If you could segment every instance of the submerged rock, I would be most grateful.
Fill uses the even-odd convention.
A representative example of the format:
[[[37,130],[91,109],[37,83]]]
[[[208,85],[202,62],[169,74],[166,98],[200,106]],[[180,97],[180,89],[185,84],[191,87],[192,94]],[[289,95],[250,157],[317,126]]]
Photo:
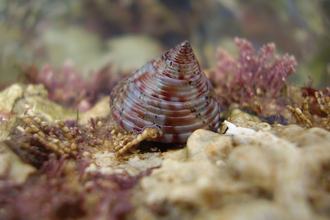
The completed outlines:
[[[57,198],[56,207],[68,206],[76,207],[77,215],[87,219],[95,216],[110,215],[113,210],[117,210],[119,216],[127,216],[136,219],[272,219],[313,219],[328,215],[330,183],[329,179],[330,149],[330,133],[320,128],[305,129],[296,125],[269,124],[252,115],[235,109],[224,123],[223,134],[199,129],[193,132],[186,145],[170,146],[147,142],[141,142],[125,154],[115,158],[115,146],[122,144],[135,138],[136,134],[125,132],[116,126],[112,118],[103,111],[107,105],[107,99],[101,100],[95,107],[81,115],[79,126],[73,129],[59,121],[52,125],[56,118],[63,120],[70,118],[75,119],[75,113],[70,112],[66,115],[67,110],[47,99],[47,92],[42,85],[31,85],[27,86],[16,84],[0,93],[2,120],[0,124],[2,140],[7,140],[21,151],[20,144],[27,146],[24,157],[17,157],[4,142],[0,142],[0,169],[1,183],[6,184],[12,183],[24,186],[15,197],[19,201],[33,199],[42,204],[48,203],[48,198]],[[55,143],[65,147],[68,142],[75,145],[75,154],[60,154],[48,147]],[[24,163],[30,156],[44,156],[38,166],[40,174],[36,172],[36,168]],[[39,193],[38,187],[44,189],[42,197],[26,194],[33,189]],[[49,210],[50,215],[59,212],[57,207]],[[31,109],[24,109],[25,104],[31,105]],[[26,124],[21,120],[25,112],[25,118]],[[101,210],[101,214],[96,215],[95,210]],[[16,207],[14,202],[8,207]],[[10,191],[9,195],[14,195],[14,191]],[[28,176],[34,172],[33,178]]]
[[[293,219],[314,219],[316,209],[324,213],[327,206],[316,203],[311,206],[309,198],[313,198],[313,203],[317,201],[315,195],[320,196],[318,201],[327,201],[327,190],[329,185],[318,178],[328,173],[322,167],[330,161],[329,152],[330,145],[329,143],[330,133],[320,128],[307,130],[293,126],[281,126],[275,130],[271,126],[259,125],[264,123],[255,124],[259,127],[267,127],[266,131],[262,129],[257,130],[239,127],[226,121],[229,128],[225,135],[203,130],[196,130],[189,138],[187,144],[188,155],[187,160],[165,159],[161,167],[154,170],[151,175],[143,178],[134,192],[133,200],[138,208],[136,214],[143,218],[142,210],[148,209],[147,215],[157,216],[164,215],[170,218],[199,219],[236,219],[243,215],[247,219]],[[306,148],[302,149],[302,146],[306,142]],[[320,197],[321,192],[326,193]],[[322,183],[322,187],[316,186]],[[305,140],[308,137],[310,141]]]
[[[142,155],[133,155],[130,157],[124,159],[126,160],[116,158],[114,152],[104,151],[100,151],[96,153],[95,152],[92,156],[92,161],[86,169],[85,171],[90,174],[93,173],[99,173],[104,175],[119,174],[121,173],[133,177],[138,177],[147,173],[150,169],[160,167],[162,164],[162,156],[158,153],[146,153]]]
[[[17,83],[12,85],[0,92],[0,141],[7,139],[16,129],[16,127],[22,123],[21,119],[24,114],[25,110],[24,106],[27,104],[33,108],[33,110],[37,116],[50,123],[54,123],[54,121],[59,119],[62,120],[73,119],[76,117],[76,113],[72,111],[68,110],[57,104],[49,100],[48,99],[48,92],[42,84],[35,85],[31,84],[27,85]]]
[[[37,171],[38,170],[34,167],[30,165],[25,163],[3,142],[0,142],[0,180],[4,180],[11,183],[17,184],[21,184],[25,182],[29,175]],[[0,187],[6,185],[4,181],[0,181]]]
[[[75,111],[70,111],[66,109],[52,101],[48,100],[48,92],[42,84],[35,85],[31,84],[27,85],[21,84],[14,84],[4,90],[0,94],[0,111],[3,116],[9,115],[16,116],[22,116],[25,110],[24,105],[27,104],[32,107],[37,116],[48,122],[53,122],[56,120],[61,119],[59,120],[73,119],[77,116]]]

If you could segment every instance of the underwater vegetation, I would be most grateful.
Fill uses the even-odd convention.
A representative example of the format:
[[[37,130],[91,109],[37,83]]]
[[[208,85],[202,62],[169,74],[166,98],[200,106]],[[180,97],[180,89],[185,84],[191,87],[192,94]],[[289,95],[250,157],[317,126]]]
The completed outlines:
[[[281,95],[280,90],[281,86],[286,83],[286,78],[294,72],[294,68],[297,64],[294,56],[286,54],[282,57],[276,54],[276,48],[274,43],[272,43],[265,45],[258,51],[256,56],[251,43],[244,39],[236,38],[235,43],[239,48],[239,53],[237,61],[220,48],[217,53],[217,66],[210,76],[214,86],[219,89],[218,93],[220,97],[220,103],[223,105],[228,106],[233,102],[239,103],[241,105],[251,105],[253,101],[257,99],[257,97],[265,97],[266,99],[277,98]]]
[[[294,72],[294,68],[297,64],[295,60],[294,56],[286,54],[282,57],[276,54],[276,48],[274,43],[264,45],[256,54],[250,42],[244,39],[235,38],[235,43],[239,49],[238,57],[235,59],[220,48],[217,53],[218,64],[210,74],[210,78],[219,97],[218,101],[224,110],[234,104],[260,115],[267,117],[278,114],[285,107],[284,102],[291,102],[288,98],[289,95],[287,90],[288,86],[286,82],[287,77]],[[278,103],[274,105],[270,104],[274,101]]]
[[[39,71],[34,64],[30,65],[22,65],[19,80],[25,83],[43,84],[48,91],[48,98],[68,108],[74,109],[78,108],[80,112],[88,111],[95,103],[98,100],[103,96],[110,93],[113,88],[118,82],[122,78],[126,75],[123,72],[120,76],[112,77],[111,72],[111,65],[107,66],[95,73],[91,74],[88,80],[83,78],[81,73],[76,70],[72,63],[66,61],[60,71],[56,71],[50,64],[43,65]]]

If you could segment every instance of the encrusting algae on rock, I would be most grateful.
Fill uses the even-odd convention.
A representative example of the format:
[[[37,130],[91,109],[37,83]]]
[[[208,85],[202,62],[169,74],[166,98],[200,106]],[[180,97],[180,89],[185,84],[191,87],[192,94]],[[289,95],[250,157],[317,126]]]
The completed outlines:
[[[202,129],[190,130],[186,144],[178,144],[151,142],[166,133],[165,127],[147,126],[138,131],[126,131],[117,124],[111,114],[101,117],[94,116],[105,107],[104,111],[109,111],[107,98],[101,99],[93,109],[79,115],[85,120],[74,121],[63,116],[61,108],[56,108],[57,113],[51,117],[47,114],[53,103],[47,99],[47,93],[40,91],[27,96],[25,86],[18,85],[5,91],[21,91],[12,99],[6,96],[13,93],[0,93],[0,100],[5,100],[0,107],[1,117],[0,126],[2,130],[8,125],[8,130],[0,147],[0,157],[5,158],[0,165],[0,219],[101,219],[239,219],[330,219],[329,211],[330,186],[329,175],[330,153],[330,132],[323,129],[328,114],[329,92],[304,89],[290,86],[277,80],[271,88],[271,92],[267,94],[267,82],[261,81],[262,87],[258,87],[257,79],[251,76],[263,76],[272,70],[278,80],[282,72],[285,77],[291,73],[295,64],[291,56],[277,57],[272,45],[265,46],[257,56],[253,55],[249,42],[242,40],[236,40],[240,48],[240,57],[239,61],[231,60],[231,66],[240,79],[236,79],[239,85],[245,80],[252,80],[253,84],[243,88],[235,85],[235,79],[221,89],[223,82],[218,82],[219,70],[226,71],[223,64],[230,61],[229,56],[222,56],[216,75],[210,75],[217,94],[212,92],[207,97],[220,101],[221,115],[217,109],[216,122],[220,119],[225,122],[219,127],[215,126],[217,132]],[[311,129],[301,117],[295,118],[287,105],[300,109],[313,125]],[[3,144],[18,155],[15,160],[9,160],[8,151],[1,151]],[[230,90],[239,95],[236,99],[230,95],[221,101],[216,95],[229,94]],[[199,123],[202,117],[196,117],[198,112],[192,112],[189,108],[189,114],[194,116]],[[17,169],[22,169],[21,179],[17,175]],[[244,94],[251,94],[244,104]],[[245,64],[244,69],[235,69],[241,64]],[[273,69],[266,65],[265,61],[272,63]],[[42,108],[37,108],[38,103],[45,103]],[[273,58],[278,58],[275,63],[271,62]],[[167,56],[166,62],[172,60]],[[239,105],[243,110],[234,107]]]

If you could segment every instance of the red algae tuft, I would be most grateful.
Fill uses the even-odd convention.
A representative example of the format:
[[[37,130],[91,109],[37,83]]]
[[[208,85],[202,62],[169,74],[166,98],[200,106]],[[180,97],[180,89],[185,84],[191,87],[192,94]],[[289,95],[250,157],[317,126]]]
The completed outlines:
[[[125,74],[117,76],[113,76],[110,65],[107,66],[95,73],[91,75],[87,82],[82,77],[82,73],[77,70],[70,62],[66,62],[60,71],[56,71],[51,65],[47,64],[43,65],[40,70],[33,64],[31,65],[22,65],[22,73],[20,80],[26,83],[31,83],[36,84],[41,83],[45,86],[49,93],[48,95],[49,99],[55,101],[68,108],[78,108],[80,112],[83,112],[89,110],[101,96],[108,95],[119,80],[123,79]]]
[[[219,103],[227,107],[232,103],[238,103],[243,106],[245,104],[253,106],[253,101],[258,97],[266,97],[270,99],[279,96],[281,92],[279,92],[281,85],[286,84],[286,79],[290,74],[294,72],[294,67],[296,64],[295,57],[286,54],[282,57],[276,54],[276,48],[274,43],[270,43],[262,47],[256,55],[251,43],[245,39],[235,38],[235,42],[239,49],[239,54],[237,59],[232,58],[230,55],[221,49],[218,50],[217,54],[218,64],[214,71],[210,74],[210,78],[219,96]]]

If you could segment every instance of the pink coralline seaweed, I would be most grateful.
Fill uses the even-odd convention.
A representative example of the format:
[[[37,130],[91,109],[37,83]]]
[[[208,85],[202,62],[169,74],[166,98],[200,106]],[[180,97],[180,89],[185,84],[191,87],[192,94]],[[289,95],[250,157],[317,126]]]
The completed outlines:
[[[241,104],[252,101],[255,96],[267,97],[274,98],[278,93],[280,86],[284,83],[286,83],[286,79],[294,70],[296,63],[294,56],[286,54],[282,57],[276,54],[276,48],[274,43],[270,43],[262,47],[259,51],[257,56],[254,55],[255,53],[251,43],[245,39],[235,38],[235,42],[239,49],[239,56],[237,61],[221,49],[218,50],[217,55],[217,59],[218,61],[216,69],[211,73],[210,77],[220,97],[220,103],[229,106],[233,101]]]
[[[95,73],[90,75],[90,77],[86,80],[82,78],[82,74],[69,62],[65,62],[61,70],[57,72],[51,65],[47,64],[42,66],[39,72],[34,65],[26,65],[22,66],[25,77],[25,82],[30,83],[40,83],[44,84],[49,93],[49,99],[60,103],[64,106],[72,108],[78,108],[80,112],[86,111],[93,105],[100,95],[108,95],[119,80],[120,80],[125,76],[115,77],[111,75],[111,66],[107,66]]]
[[[87,103],[91,102],[93,98],[93,94],[88,94],[90,93],[88,83],[84,82],[81,76],[70,63],[66,62],[63,66],[62,70],[58,73],[55,72],[53,68],[49,65],[45,65],[42,67],[38,77],[38,81],[43,83],[48,90],[50,99],[67,105],[78,105],[79,108],[79,104],[84,99]],[[89,108],[89,106],[84,106],[78,110],[83,111]]]
[[[91,176],[81,175],[86,167],[87,163],[68,159],[65,155],[58,159],[52,157],[49,161],[45,162],[38,172],[30,176],[24,185],[16,186],[8,181],[4,184],[0,186],[0,205],[4,211],[0,213],[0,219],[24,219],[28,220],[41,219],[97,219],[103,217],[106,219],[125,219],[125,216],[132,210],[133,206],[130,202],[130,196],[129,189],[134,186],[140,177],[123,179],[123,176],[116,178],[114,174],[113,177],[101,176]]]

